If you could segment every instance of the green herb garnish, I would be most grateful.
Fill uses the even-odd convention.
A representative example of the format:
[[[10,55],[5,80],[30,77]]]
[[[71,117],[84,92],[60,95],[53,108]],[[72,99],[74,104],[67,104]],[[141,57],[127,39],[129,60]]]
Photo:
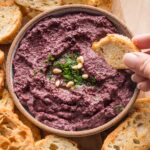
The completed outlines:
[[[117,113],[123,112],[122,111],[124,108],[125,107],[121,105],[118,105],[116,106],[115,107],[116,114]]]
[[[52,75],[50,71],[47,73],[47,78],[50,80],[52,77]]]
[[[69,54],[65,54],[62,58],[57,60],[57,61],[54,62],[53,66],[56,67],[60,68],[62,71],[62,75],[66,81],[66,82],[70,81],[74,81],[76,84],[80,85],[84,83],[84,79],[82,78],[82,74],[81,70],[76,70],[72,69],[72,66],[77,65],[76,58],[77,60],[78,54],[76,53],[73,53]]]
[[[35,76],[38,72],[38,70],[36,69],[33,70],[33,75]]]
[[[55,59],[49,52],[47,59],[46,58],[45,63],[47,63],[55,60]]]

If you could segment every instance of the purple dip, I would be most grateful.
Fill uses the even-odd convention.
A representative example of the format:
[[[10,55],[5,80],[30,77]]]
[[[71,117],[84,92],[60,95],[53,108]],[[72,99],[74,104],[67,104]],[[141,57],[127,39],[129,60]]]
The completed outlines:
[[[107,33],[117,33],[116,27],[104,16],[94,16],[81,13],[76,14],[67,15],[56,18],[46,18],[38,23],[30,30],[25,35],[16,51],[13,62],[14,74],[14,90],[22,105],[39,121],[51,127],[63,130],[71,130],[75,131],[95,128],[107,122],[116,116],[129,102],[133,94],[136,85],[129,79],[132,73],[128,70],[116,70],[112,68],[106,63],[104,59],[92,51],[91,46],[92,42],[106,36]],[[55,80],[62,77],[55,75],[49,79],[47,73],[50,69],[52,65],[52,62],[45,63],[45,61],[50,53],[56,60],[68,51],[71,52],[77,52],[84,57],[84,65],[82,71],[95,79],[95,85],[87,84],[83,84],[77,87],[73,90],[67,89],[63,87],[56,87]]]

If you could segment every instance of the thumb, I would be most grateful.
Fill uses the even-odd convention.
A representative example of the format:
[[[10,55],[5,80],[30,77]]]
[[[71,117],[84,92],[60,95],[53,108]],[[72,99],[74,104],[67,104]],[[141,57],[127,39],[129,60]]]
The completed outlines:
[[[125,54],[123,60],[125,64],[126,65],[133,71],[137,74],[144,77],[145,78],[150,79],[150,55],[140,52],[135,52],[133,53],[129,53]]]

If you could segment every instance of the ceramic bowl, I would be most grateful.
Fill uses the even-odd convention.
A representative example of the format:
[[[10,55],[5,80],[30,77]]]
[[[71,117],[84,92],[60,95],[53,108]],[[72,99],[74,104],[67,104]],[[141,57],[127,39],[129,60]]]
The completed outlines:
[[[135,89],[133,96],[130,101],[126,106],[123,111],[110,121],[98,127],[92,129],[80,131],[65,131],[49,127],[35,119],[21,104],[14,91],[13,86],[13,72],[12,63],[14,55],[19,43],[25,35],[26,31],[33,27],[34,25],[42,19],[49,16],[57,16],[65,14],[81,12],[84,12],[89,14],[102,15],[106,16],[117,28],[119,32],[124,34],[125,35],[130,38],[133,37],[131,33],[124,23],[123,23],[111,14],[105,11],[94,7],[83,5],[71,5],[73,6],[68,5],[70,6],[55,7],[57,8],[50,9],[50,10],[39,15],[34,18],[24,26],[15,39],[12,44],[8,54],[7,60],[6,71],[6,75],[8,88],[12,96],[17,107],[20,111],[22,113],[34,124],[40,128],[51,133],[57,134],[62,136],[71,137],[79,137],[91,135],[102,132],[103,131],[111,127],[119,122],[128,113],[135,101],[137,97],[138,93],[138,89]]]

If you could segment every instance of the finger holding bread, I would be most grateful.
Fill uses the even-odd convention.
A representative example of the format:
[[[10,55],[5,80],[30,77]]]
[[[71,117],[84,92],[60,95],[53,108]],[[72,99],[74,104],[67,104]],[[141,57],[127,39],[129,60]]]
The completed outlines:
[[[1,19],[0,24],[0,44],[6,44],[11,42],[14,38],[18,32],[21,27],[22,23],[22,14],[19,7],[18,6],[14,4],[15,5],[6,6],[0,5],[0,21]]]

